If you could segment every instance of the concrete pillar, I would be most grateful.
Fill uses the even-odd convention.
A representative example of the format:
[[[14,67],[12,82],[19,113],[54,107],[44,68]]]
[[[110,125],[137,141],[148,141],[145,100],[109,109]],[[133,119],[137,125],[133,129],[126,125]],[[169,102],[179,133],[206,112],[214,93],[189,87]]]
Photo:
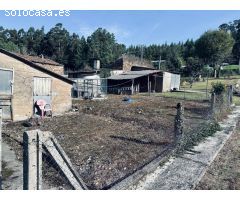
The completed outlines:
[[[233,85],[229,85],[228,87],[227,96],[228,101],[228,105],[231,106],[233,102]]]
[[[69,182],[73,187],[75,189],[79,190],[83,190],[88,189],[84,182],[79,176],[77,172],[75,170],[70,160],[58,142],[51,132],[43,132],[42,139],[43,137],[43,144],[44,146],[47,150],[58,166]]]
[[[174,127],[175,131],[175,140],[177,141],[181,138],[183,134],[184,122],[184,106],[183,108],[182,103],[178,103],[176,108],[177,110],[177,112],[175,118],[175,123]]]
[[[24,132],[23,137],[23,189],[26,190],[40,190],[42,187],[42,135],[40,131],[38,130],[34,130],[32,131],[28,131]]]
[[[0,107],[0,190],[2,190],[2,110]]]
[[[211,98],[211,110],[213,117],[215,115],[215,111],[216,101],[216,94],[214,93],[212,93]]]

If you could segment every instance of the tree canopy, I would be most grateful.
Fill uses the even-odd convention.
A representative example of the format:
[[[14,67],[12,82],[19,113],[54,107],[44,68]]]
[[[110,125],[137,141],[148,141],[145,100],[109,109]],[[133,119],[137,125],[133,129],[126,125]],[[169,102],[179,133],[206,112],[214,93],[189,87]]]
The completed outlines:
[[[206,64],[210,65],[215,66],[222,63],[227,56],[230,55],[234,42],[234,41],[231,35],[227,32],[219,30],[215,30],[217,31],[208,31],[206,32],[196,41],[195,46],[197,54],[203,61]]]
[[[164,70],[181,73],[186,76],[195,76],[202,73],[205,65],[221,65],[224,61],[232,64],[236,64],[240,63],[240,20],[234,20],[233,22],[225,23],[219,26],[219,30],[208,31],[201,36],[196,41],[189,39],[185,42],[165,44],[137,45],[131,45],[127,48],[124,44],[118,43],[113,33],[108,32],[107,29],[99,28],[86,38],[75,33],[70,33],[60,22],[46,32],[44,27],[38,28],[31,27],[27,30],[22,29],[8,29],[0,26],[0,48],[25,54],[36,55],[43,55],[48,58],[52,59],[64,65],[66,70],[78,70],[88,66],[93,66],[92,60],[99,59],[102,67],[106,67],[113,62],[123,54],[131,54],[152,61],[155,66]]]

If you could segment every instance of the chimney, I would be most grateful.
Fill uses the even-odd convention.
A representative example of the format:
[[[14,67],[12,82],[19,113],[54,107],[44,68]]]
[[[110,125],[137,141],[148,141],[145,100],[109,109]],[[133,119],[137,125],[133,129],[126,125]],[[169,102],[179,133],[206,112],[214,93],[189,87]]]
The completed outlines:
[[[94,60],[94,68],[95,70],[99,70],[100,68],[100,60]]]

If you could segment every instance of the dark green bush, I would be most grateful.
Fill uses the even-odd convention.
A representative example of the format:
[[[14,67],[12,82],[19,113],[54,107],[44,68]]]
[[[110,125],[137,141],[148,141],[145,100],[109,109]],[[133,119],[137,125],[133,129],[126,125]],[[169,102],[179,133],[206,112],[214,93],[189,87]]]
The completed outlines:
[[[212,93],[215,93],[216,95],[220,95],[224,93],[226,90],[226,88],[224,84],[220,82],[216,82],[218,83],[212,83]]]

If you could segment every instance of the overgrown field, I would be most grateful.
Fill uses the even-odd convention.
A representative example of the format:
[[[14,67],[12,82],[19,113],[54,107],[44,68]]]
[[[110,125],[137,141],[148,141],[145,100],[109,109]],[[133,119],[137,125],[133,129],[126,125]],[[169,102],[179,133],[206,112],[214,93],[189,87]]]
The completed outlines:
[[[12,123],[3,126],[3,130],[4,140],[8,142],[16,152],[19,159],[22,159],[22,149],[21,145],[11,138],[16,138],[20,141],[24,131],[32,129],[40,129],[44,131],[51,131],[57,138],[59,142],[71,160],[77,171],[91,189],[106,189],[110,187],[115,183],[125,177],[137,170],[170,148],[174,138],[174,120],[176,112],[176,105],[180,100],[176,99],[150,96],[132,96],[132,101],[128,102],[122,100],[124,96],[109,96],[109,99],[98,101],[82,100],[74,101],[74,107],[80,109],[76,112],[69,112],[62,116],[57,116],[50,119],[44,119],[42,126],[24,127],[22,122]],[[185,113],[185,131],[194,133],[202,124],[208,120],[209,106],[209,102],[193,101],[184,101]],[[54,178],[54,173],[50,173],[52,182],[58,182]]]

